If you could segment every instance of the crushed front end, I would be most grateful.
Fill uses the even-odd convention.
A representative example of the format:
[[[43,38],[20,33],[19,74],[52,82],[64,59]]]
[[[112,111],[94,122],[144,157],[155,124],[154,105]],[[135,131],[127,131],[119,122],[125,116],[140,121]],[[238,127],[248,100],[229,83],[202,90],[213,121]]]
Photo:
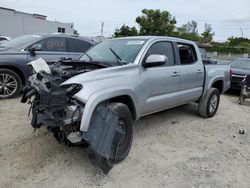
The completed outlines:
[[[41,70],[32,75],[29,79],[29,85],[24,88],[21,102],[31,104],[30,111],[32,115],[32,120],[31,124],[33,128],[47,127],[48,130],[52,132],[54,136],[60,143],[64,143],[68,145],[78,145],[83,144],[89,148],[95,155],[98,160],[98,163],[104,172],[108,172],[113,166],[115,162],[115,156],[119,139],[122,135],[116,129],[117,119],[116,115],[108,110],[105,103],[99,105],[92,116],[92,121],[88,132],[80,132],[80,126],[85,104],[76,100],[73,96],[81,90],[82,90],[84,86],[79,84],[61,85],[64,82],[70,78],[77,75],[105,67],[101,65],[91,63],[75,62],[71,60],[61,60],[50,65],[51,72],[48,72]]]
[[[61,81],[59,77],[40,72],[35,74],[29,78],[30,86],[26,86],[23,92],[22,102],[30,101],[31,107],[30,112],[32,112],[32,119],[31,126],[36,129],[42,126],[46,126],[49,130],[53,132],[58,141],[63,142],[68,142],[67,138],[70,132],[74,132],[79,131],[79,126],[84,105],[82,104],[78,104],[76,100],[73,100],[72,96],[76,93],[81,90],[82,86],[76,84],[63,87],[59,86]]]

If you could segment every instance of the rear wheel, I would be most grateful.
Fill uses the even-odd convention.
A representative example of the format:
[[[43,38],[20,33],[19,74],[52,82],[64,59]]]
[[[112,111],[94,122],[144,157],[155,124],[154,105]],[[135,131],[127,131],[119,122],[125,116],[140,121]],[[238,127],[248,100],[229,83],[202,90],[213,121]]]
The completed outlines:
[[[209,118],[213,117],[216,113],[217,112],[220,100],[220,94],[218,90],[219,89],[214,88],[210,88],[207,93],[203,99],[199,101],[199,105],[198,108],[200,116],[207,118]]]
[[[114,112],[118,115],[118,125],[120,129],[124,132],[124,136],[121,139],[121,141],[119,145],[116,157],[116,161],[114,162],[118,163],[125,159],[129,153],[129,152],[131,148],[133,137],[133,119],[131,113],[129,109],[125,104],[119,103],[111,103],[109,106],[110,110]]]
[[[7,69],[0,69],[0,99],[4,99],[13,98],[17,96],[20,92],[22,84],[21,78],[20,78],[18,74],[17,75],[14,71]]]

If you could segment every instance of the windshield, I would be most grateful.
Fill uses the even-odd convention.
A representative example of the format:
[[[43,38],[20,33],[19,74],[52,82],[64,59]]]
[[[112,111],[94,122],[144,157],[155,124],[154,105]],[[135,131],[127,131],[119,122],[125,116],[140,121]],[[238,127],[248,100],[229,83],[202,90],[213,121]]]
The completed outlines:
[[[38,39],[39,38],[41,38],[41,35],[23,35],[25,36],[18,37],[4,43],[5,44],[0,45],[0,47],[5,48],[14,48],[21,47],[34,41]]]
[[[118,64],[122,62],[122,63],[126,64],[133,63],[139,52],[143,46],[145,42],[145,40],[139,40],[133,39],[135,40],[129,39],[119,39],[115,40],[107,40],[95,46],[88,51],[80,57],[80,60],[86,61],[89,62],[89,61],[105,63],[112,64]]]
[[[235,60],[231,63],[231,67],[233,68],[246,69],[250,69],[250,60]]]

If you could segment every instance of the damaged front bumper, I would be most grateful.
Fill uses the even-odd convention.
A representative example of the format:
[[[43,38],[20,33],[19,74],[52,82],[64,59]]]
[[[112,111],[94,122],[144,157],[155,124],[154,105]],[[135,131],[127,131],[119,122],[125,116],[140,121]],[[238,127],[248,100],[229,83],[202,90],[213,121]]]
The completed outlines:
[[[82,90],[83,86],[78,84],[61,85],[62,81],[58,75],[52,75],[44,72],[40,72],[33,75],[29,78],[30,85],[25,87],[23,91],[23,96],[21,102],[31,104],[30,112],[32,113],[32,119],[31,124],[33,128],[47,127],[48,130],[52,132],[55,137],[60,143],[64,143],[68,145],[76,145],[83,144],[88,147],[89,151],[94,154],[98,165],[102,168],[103,171],[107,173],[112,168],[115,163],[117,150],[122,137],[124,136],[118,125],[118,119],[117,115],[107,108],[107,103],[105,102],[98,105],[91,116],[91,120],[89,126],[88,131],[84,132],[80,130],[80,127],[85,105],[74,98],[73,96],[81,90]]]
[[[84,106],[77,104],[75,100],[69,100],[69,93],[73,91],[78,92],[82,86],[78,85],[71,85],[64,88],[44,78],[43,74],[37,73],[39,74],[35,74],[29,78],[30,86],[26,86],[23,91],[23,96],[21,102],[26,103],[28,100],[31,104],[32,118],[32,126],[35,128],[40,128],[41,126],[45,126],[49,128],[59,127],[68,125],[73,124],[78,121],[79,123],[81,117]]]

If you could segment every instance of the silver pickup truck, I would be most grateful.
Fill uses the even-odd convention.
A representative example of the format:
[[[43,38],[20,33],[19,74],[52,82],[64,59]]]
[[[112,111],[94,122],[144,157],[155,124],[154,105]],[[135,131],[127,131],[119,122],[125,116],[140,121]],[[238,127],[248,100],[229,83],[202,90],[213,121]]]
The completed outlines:
[[[132,37],[107,40],[95,46],[80,57],[78,61],[66,60],[61,60],[50,65],[50,71],[38,71],[29,78],[30,84],[24,88],[22,102],[31,102],[32,124],[33,128],[47,127],[59,142],[69,144],[84,144],[95,156],[102,169],[107,172],[112,168],[114,164],[125,159],[129,152],[132,144],[134,122],[144,116],[188,103],[194,102],[198,103],[198,111],[201,116],[207,118],[213,117],[217,111],[220,99],[220,95],[230,87],[230,67],[226,65],[204,65],[198,48],[195,42],[175,38],[151,37]]]

